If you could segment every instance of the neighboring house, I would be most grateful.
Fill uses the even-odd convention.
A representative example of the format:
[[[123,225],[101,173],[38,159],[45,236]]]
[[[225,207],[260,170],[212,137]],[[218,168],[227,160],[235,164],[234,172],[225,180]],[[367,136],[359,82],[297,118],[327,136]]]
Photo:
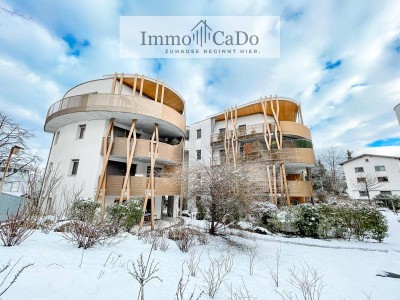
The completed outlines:
[[[25,168],[20,169],[20,167],[12,166],[12,165],[8,168],[8,173],[7,171],[6,176],[5,181],[3,185],[2,192],[15,195],[15,196],[19,196],[23,195],[26,191],[27,184],[29,180],[29,169]],[[0,176],[3,176],[3,174],[5,166],[1,166],[0,169]]]
[[[211,116],[206,119],[190,125],[187,137],[186,155],[189,161],[189,167],[197,162],[201,162],[208,165],[217,166],[227,163],[236,163],[258,160],[267,162],[261,166],[265,174],[269,171],[271,176],[262,176],[262,192],[274,202],[280,197],[284,204],[304,203],[312,197],[313,193],[310,179],[310,169],[315,163],[315,155],[312,146],[310,130],[303,123],[300,105],[292,99],[281,97],[271,97],[251,102]],[[236,145],[237,140],[237,146],[235,158],[233,156],[232,145]],[[231,147],[228,152],[228,143]],[[272,196],[269,187],[272,187]],[[278,137],[282,135],[282,140]]]
[[[354,199],[367,199],[369,194],[370,199],[379,194],[395,195],[394,194],[400,195],[400,157],[368,154],[363,154],[361,155],[350,159],[340,164],[344,167],[344,169],[349,196]],[[370,186],[367,191],[366,185],[370,185]],[[366,181],[370,183],[365,184]]]
[[[146,211],[157,219],[166,216],[176,217],[181,193],[180,172],[183,164],[184,140],[186,128],[185,103],[181,96],[163,82],[142,76],[115,73],[115,75],[82,83],[72,88],[58,101],[49,108],[44,127],[45,131],[53,134],[53,141],[48,160],[47,171],[57,169],[64,178],[62,183],[67,191],[82,189],[81,197],[101,201],[102,206],[137,197],[146,199]],[[63,202],[63,194],[60,189],[52,198],[55,203]]]
[[[394,110],[396,114],[399,124],[400,126],[400,103],[394,107]]]

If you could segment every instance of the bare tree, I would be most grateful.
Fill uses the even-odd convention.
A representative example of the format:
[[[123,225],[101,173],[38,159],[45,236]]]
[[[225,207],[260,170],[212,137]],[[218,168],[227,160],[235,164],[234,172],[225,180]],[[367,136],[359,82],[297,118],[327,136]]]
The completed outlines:
[[[140,258],[136,262],[131,262],[131,268],[128,264],[127,269],[129,274],[134,277],[135,280],[140,284],[140,288],[137,299],[144,300],[144,288],[146,284],[152,280],[157,279],[162,282],[162,280],[155,274],[159,271],[158,267],[158,263],[154,264],[154,259],[150,260],[153,249],[153,246],[149,253],[148,257],[145,262],[143,258],[143,253],[140,254]]]
[[[16,272],[13,278],[10,282],[6,283],[8,278],[12,273],[14,269],[20,261],[23,258],[21,257],[15,264],[11,266],[11,262],[10,261],[6,264],[4,266],[0,267],[0,276],[3,275],[2,277],[3,277],[0,281],[0,297],[7,292],[7,291],[17,280],[24,270],[34,265],[33,263],[30,263],[24,266]]]
[[[307,263],[299,269],[297,269],[294,267],[289,270],[290,277],[288,281],[291,285],[301,291],[304,300],[317,300],[321,299],[322,290],[324,286],[322,281],[322,277],[315,268],[311,268]]]
[[[229,300],[255,300],[256,298],[250,295],[250,294],[242,278],[242,283],[239,287],[235,289],[232,284],[232,282],[230,285],[226,285],[227,290],[229,294]]]
[[[226,276],[231,272],[233,265],[235,255],[233,251],[228,251],[224,253],[219,257],[213,258],[209,257],[210,263],[208,267],[201,271],[201,272],[206,283],[207,292],[210,297],[214,298],[221,286],[225,281]]]
[[[7,178],[23,170],[28,169],[33,165],[35,165],[39,160],[37,153],[33,153],[29,148],[27,142],[33,137],[33,133],[28,130],[23,128],[20,124],[16,122],[10,117],[4,113],[0,112],[0,166],[4,166],[6,164],[11,148],[16,145],[24,148],[24,150],[12,156],[12,163],[6,176]],[[0,173],[0,177],[3,182],[3,173]]]
[[[324,175],[322,179],[322,183],[324,190],[330,193],[337,195],[341,193],[345,188],[346,184],[345,181],[343,167],[339,164],[346,160],[346,153],[342,148],[331,146],[321,150],[318,156],[318,159],[325,169]]]
[[[248,248],[249,264],[249,271],[250,275],[253,275],[254,271],[254,268],[255,260],[258,254],[258,247],[256,243],[255,244],[251,246]]]
[[[274,256],[275,262],[275,268],[269,267],[269,272],[271,276],[275,283],[276,287],[279,287],[279,277],[280,271],[281,253],[281,246],[278,247],[280,248],[276,248],[274,252],[275,258]]]
[[[354,187],[358,190],[366,192],[368,199],[369,204],[371,204],[370,191],[374,190],[382,186],[382,182],[377,178],[375,174],[368,173],[362,172],[360,176],[361,177],[358,177],[356,182],[353,183]],[[375,201],[375,207],[376,205],[376,199]]]
[[[210,223],[209,233],[213,235],[220,233],[222,228],[226,226],[251,212],[252,203],[260,198],[261,195],[257,193],[258,191],[254,186],[252,178],[256,176],[256,172],[257,168],[252,168],[250,164],[240,164],[235,169],[232,165],[209,166],[203,163],[199,163],[193,165],[189,174],[189,196],[193,199],[197,199],[198,204],[204,209],[205,216]]]
[[[186,298],[184,297],[187,286],[190,280],[190,274],[188,273],[186,277],[184,273],[183,264],[182,266],[182,270],[180,279],[177,286],[176,295],[176,300],[186,300],[184,299],[192,300],[196,298],[193,297],[195,297],[196,285],[194,288],[191,294]],[[201,291],[197,298],[196,297],[197,300],[200,299],[204,291]]]

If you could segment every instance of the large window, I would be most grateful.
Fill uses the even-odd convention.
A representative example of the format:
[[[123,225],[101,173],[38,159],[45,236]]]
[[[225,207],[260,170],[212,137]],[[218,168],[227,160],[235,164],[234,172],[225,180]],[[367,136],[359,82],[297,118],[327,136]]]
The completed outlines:
[[[201,137],[201,129],[199,129],[196,131],[197,135],[197,139],[200,139]]]
[[[73,159],[71,162],[71,170],[70,175],[76,175],[78,171],[79,161],[79,159]]]
[[[385,171],[385,166],[381,165],[379,166],[375,166],[375,171]]]
[[[361,197],[368,197],[368,192],[366,191],[359,191],[360,198]]]
[[[358,173],[364,172],[364,171],[363,167],[355,167],[355,172]]]
[[[78,135],[77,133],[78,139],[83,139],[85,134],[86,129],[86,125],[85,124],[83,125],[79,125],[78,130]]]
[[[380,182],[388,182],[388,177],[386,176],[380,176],[382,177],[377,177],[379,183]]]

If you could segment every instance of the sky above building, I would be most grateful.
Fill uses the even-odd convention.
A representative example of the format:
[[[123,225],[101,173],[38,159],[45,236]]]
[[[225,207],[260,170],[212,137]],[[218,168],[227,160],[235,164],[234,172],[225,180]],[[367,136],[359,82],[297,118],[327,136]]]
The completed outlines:
[[[187,124],[193,123],[236,104],[242,104],[264,96],[275,95],[290,97],[301,103],[305,124],[311,128],[315,149],[333,145],[352,150],[354,154],[369,153],[392,155],[400,155],[400,128],[393,109],[400,101],[400,2],[395,0],[375,1],[362,0],[344,1],[267,1],[263,0],[209,1],[164,1],[111,1],[55,1],[47,0],[25,1],[0,1],[0,110],[12,116],[24,126],[33,130],[36,136],[31,142],[32,148],[39,149],[45,158],[51,143],[52,134],[44,133],[43,128],[47,110],[52,103],[62,98],[66,91],[76,84],[116,72],[144,74],[149,77],[161,79],[180,93],[186,101]],[[272,59],[121,59],[119,51],[119,16],[184,16],[207,15],[280,16],[281,30],[280,58]],[[11,15],[7,10],[24,16]]]

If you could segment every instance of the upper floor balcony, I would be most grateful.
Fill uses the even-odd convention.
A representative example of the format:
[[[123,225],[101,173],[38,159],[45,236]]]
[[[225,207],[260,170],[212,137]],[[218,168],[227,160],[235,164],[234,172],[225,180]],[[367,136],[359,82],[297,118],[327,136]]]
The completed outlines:
[[[159,142],[159,145],[156,163],[159,164],[181,164],[183,157],[183,141],[176,145],[169,144],[164,142]],[[136,160],[144,162],[150,162],[150,151],[151,141],[143,139],[137,139],[137,141],[133,157],[135,161]],[[127,157],[127,137],[115,137],[113,145],[110,156],[125,158]],[[130,146],[132,147],[133,143],[133,139],[130,140]],[[101,150],[101,155],[103,155],[103,144]]]
[[[108,119],[113,118],[121,123],[130,124],[132,119],[137,119],[139,124],[144,126],[156,123],[162,128],[174,135],[179,136],[184,136],[186,128],[185,116],[170,106],[155,101],[147,97],[138,95],[111,94],[107,93],[93,93],[67,97],[62,99],[53,104],[48,111],[45,124],[45,131],[54,133],[60,128],[65,125],[85,120]]]
[[[296,122],[286,121],[280,121],[279,123],[281,127],[282,133],[285,136],[291,136],[303,138],[311,141],[311,133],[308,127]],[[262,138],[264,133],[264,124],[260,124],[240,126],[236,129],[238,140],[247,140],[251,139]],[[222,143],[225,139],[225,131],[221,131],[220,133],[212,134],[210,137],[210,141],[211,145],[217,145]],[[268,123],[271,133],[275,132],[275,123]],[[230,139],[232,136],[232,130],[230,130],[229,135]]]

